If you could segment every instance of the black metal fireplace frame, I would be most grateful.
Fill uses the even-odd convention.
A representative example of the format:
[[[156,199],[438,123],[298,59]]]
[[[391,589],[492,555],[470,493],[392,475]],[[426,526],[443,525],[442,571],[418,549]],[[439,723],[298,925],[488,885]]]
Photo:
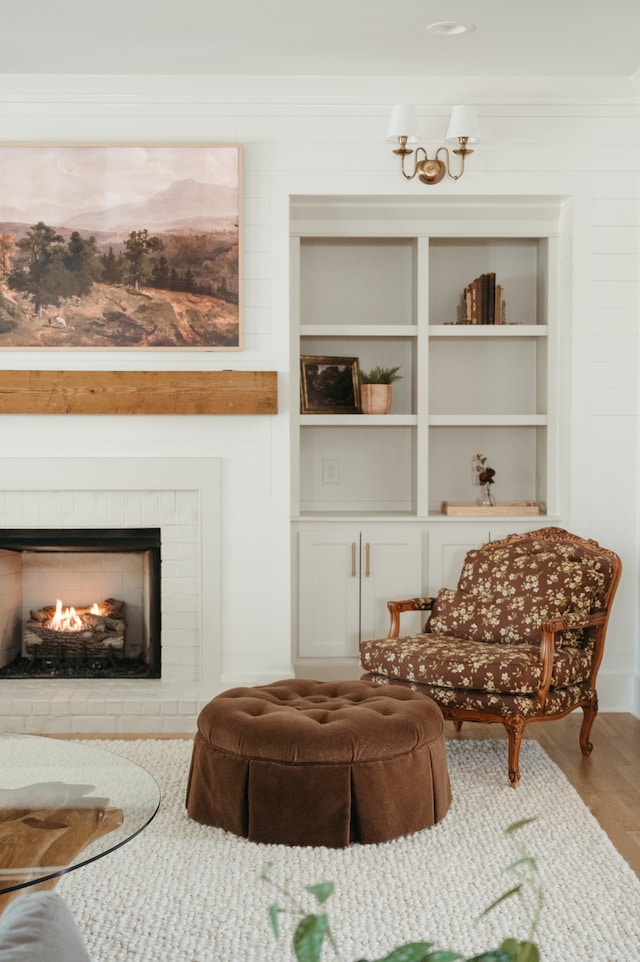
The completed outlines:
[[[44,552],[52,551],[81,553],[136,552],[145,552],[148,557],[152,582],[159,587],[149,600],[149,633],[153,640],[149,653],[147,678],[159,678],[161,674],[161,605],[160,592],[161,554],[161,528],[1,528],[0,533],[0,549],[15,551]]]

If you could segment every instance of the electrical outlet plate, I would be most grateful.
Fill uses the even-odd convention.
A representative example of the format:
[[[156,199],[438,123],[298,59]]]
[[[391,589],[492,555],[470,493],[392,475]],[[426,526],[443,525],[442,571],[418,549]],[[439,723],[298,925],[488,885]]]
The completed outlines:
[[[339,483],[339,463],[338,459],[329,458],[322,461],[322,480],[324,484],[335,484]]]

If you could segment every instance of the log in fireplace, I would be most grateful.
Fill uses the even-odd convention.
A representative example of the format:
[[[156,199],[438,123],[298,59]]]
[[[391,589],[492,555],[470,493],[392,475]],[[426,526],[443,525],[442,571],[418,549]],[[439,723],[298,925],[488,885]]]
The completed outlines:
[[[0,529],[0,678],[32,677],[43,678],[78,677],[100,678],[161,676],[161,532],[159,528],[46,529]]]

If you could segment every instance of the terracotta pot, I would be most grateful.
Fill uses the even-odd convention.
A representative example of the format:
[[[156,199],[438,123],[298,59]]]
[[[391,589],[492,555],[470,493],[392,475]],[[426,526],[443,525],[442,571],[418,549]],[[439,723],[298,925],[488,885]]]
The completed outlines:
[[[386,414],[390,411],[392,396],[391,391],[393,386],[389,384],[362,384],[360,387],[361,401],[361,409],[363,414]]]

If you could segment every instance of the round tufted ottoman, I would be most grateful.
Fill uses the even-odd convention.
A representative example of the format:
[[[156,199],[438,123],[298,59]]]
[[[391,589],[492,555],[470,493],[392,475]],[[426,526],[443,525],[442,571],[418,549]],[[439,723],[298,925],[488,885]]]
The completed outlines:
[[[445,816],[451,800],[442,718],[439,707],[429,697],[400,686],[381,686],[369,681],[322,682],[294,679],[254,688],[236,688],[218,695],[201,711],[194,743],[186,799],[189,817],[257,842],[302,846],[347,847],[351,842],[379,843],[429,827]]]

